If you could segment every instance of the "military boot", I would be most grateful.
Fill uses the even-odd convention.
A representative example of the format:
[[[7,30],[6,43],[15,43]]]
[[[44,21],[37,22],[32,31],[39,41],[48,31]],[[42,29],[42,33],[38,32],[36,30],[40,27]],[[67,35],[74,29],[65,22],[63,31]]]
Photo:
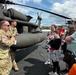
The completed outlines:
[[[16,65],[12,68],[16,71],[19,71],[19,69],[17,65]]]

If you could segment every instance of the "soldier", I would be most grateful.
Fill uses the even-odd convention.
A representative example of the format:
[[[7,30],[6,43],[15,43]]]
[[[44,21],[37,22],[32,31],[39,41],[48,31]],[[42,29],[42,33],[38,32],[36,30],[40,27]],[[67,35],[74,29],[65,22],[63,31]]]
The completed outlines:
[[[15,37],[17,34],[18,36],[18,33],[16,27],[17,23],[14,19],[11,23],[11,26],[9,28],[9,32],[11,35],[9,36]],[[16,49],[11,49],[11,51],[12,63],[13,69],[16,71],[20,70],[19,69],[15,60],[15,57]]]
[[[10,52],[9,49],[10,51],[10,46],[14,44],[15,40],[14,37],[8,38],[8,36],[6,35],[8,28],[9,30],[9,25],[10,25],[8,21],[4,20],[0,22],[0,29],[1,27],[0,32],[0,75],[9,75],[10,72],[12,68],[12,65]]]

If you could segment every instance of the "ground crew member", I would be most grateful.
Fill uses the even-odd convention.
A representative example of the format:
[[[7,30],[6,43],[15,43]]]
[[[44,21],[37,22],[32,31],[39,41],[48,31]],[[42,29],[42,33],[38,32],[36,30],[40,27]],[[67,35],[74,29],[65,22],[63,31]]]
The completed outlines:
[[[10,51],[10,46],[14,44],[15,40],[14,37],[8,38],[8,36],[6,35],[8,28],[9,30],[9,25],[10,25],[8,21],[4,20],[0,22],[0,75],[9,75],[10,72],[12,68],[12,65],[10,52],[9,49]]]
[[[17,23],[14,19],[11,23],[10,27],[9,28],[9,32],[13,38],[14,37],[17,35],[18,35],[17,28],[16,27]],[[19,69],[15,60],[15,57],[16,49],[11,49],[11,51],[12,63],[13,69],[16,71],[20,70]]]

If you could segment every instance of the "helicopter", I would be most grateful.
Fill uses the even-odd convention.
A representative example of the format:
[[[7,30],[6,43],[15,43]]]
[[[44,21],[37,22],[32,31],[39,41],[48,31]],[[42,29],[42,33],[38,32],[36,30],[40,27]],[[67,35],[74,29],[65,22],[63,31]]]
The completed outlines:
[[[0,21],[5,19],[9,21],[10,23],[14,18],[17,22],[17,28],[19,35],[15,37],[17,41],[17,44],[11,47],[13,47],[18,49],[21,48],[25,48],[31,46],[40,42],[44,40],[45,38],[43,34],[41,33],[40,32],[40,26],[42,18],[41,19],[41,15],[40,17],[41,13],[40,14],[40,15],[37,13],[38,16],[37,19],[38,20],[34,23],[31,23],[30,20],[34,17],[32,17],[29,15],[25,15],[18,11],[12,8],[6,9],[5,10],[2,6],[0,9]],[[6,4],[17,5],[31,8],[42,11],[47,12],[47,13],[55,15],[66,19],[72,19],[70,18],[65,16],[52,12],[39,8],[34,7],[20,4],[12,2],[8,0],[0,0],[1,5],[2,4],[5,4],[6,7]],[[36,23],[38,21],[38,24],[36,24]]]
[[[10,22],[14,19],[16,20],[18,24],[17,27],[18,33],[21,33],[19,35],[15,37],[17,41],[17,44],[12,46],[12,48],[16,48],[17,49],[29,47],[38,43],[44,40],[45,39],[44,35],[40,32],[40,26],[42,18],[41,19],[41,14],[42,12],[39,14],[38,12],[37,15],[38,15],[37,19],[35,23],[31,23],[30,20],[34,17],[32,17],[29,15],[25,15],[16,10],[12,8],[8,9],[7,10],[2,7],[4,6],[1,6],[0,11],[0,20],[6,19],[7,20]],[[62,15],[52,12],[39,8],[34,7],[32,6],[24,5],[12,2],[8,0],[0,0],[1,5],[2,4],[6,4],[17,5],[26,7],[38,10],[45,12],[51,14],[58,16],[65,19],[69,19],[68,20],[66,24],[70,24],[72,27],[72,25],[74,21],[72,18],[67,17],[63,15]],[[73,50],[67,50],[67,57],[70,58],[70,61],[68,62],[73,61],[71,64],[72,65],[74,63],[76,63],[76,53],[75,55]],[[37,22],[38,20],[38,24],[36,24]]]
[[[41,33],[39,29],[40,27],[39,28],[40,25],[40,21],[37,25],[36,23],[31,23],[30,21],[33,17],[29,15],[25,15],[18,11],[12,8],[6,9],[1,5],[3,4],[8,4],[4,2],[7,0],[0,0],[1,6],[0,7],[0,21],[4,20],[8,20],[10,23],[13,19],[14,20],[17,22],[17,29],[19,34],[17,34],[19,35],[14,38],[17,40],[17,44],[12,46],[12,48],[19,49],[26,48],[36,44],[43,41],[45,38],[43,34],[44,33]],[[40,18],[37,19],[40,20]]]

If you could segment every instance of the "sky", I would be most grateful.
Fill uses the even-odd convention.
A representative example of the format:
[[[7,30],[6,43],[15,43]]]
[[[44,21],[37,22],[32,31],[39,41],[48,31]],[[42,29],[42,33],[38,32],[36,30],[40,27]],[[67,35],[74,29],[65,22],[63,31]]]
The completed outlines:
[[[31,6],[42,9],[52,12],[62,15],[66,16],[73,19],[76,18],[76,0],[9,0],[15,3],[17,3],[25,5]],[[30,21],[31,22],[35,23],[37,19],[37,15],[38,17],[37,13],[42,17],[41,24],[41,26],[51,26],[52,24],[61,25],[65,25],[67,20],[68,19],[65,19],[61,17],[48,13],[38,10],[26,7],[14,5],[8,5],[7,8],[10,9],[8,8],[13,8],[19,11],[24,14],[29,15],[33,17]]]

